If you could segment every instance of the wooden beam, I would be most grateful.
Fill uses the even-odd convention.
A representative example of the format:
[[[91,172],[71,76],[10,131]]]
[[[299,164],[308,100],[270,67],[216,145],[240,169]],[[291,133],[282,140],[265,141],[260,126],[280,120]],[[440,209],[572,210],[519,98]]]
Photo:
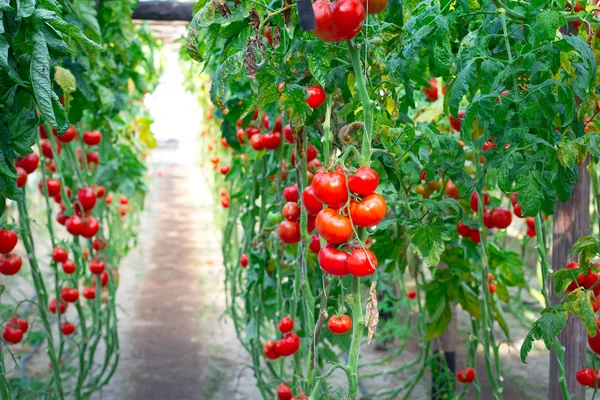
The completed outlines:
[[[578,261],[572,259],[570,253],[572,246],[579,238],[590,235],[590,175],[586,168],[587,160],[579,169],[579,181],[573,191],[571,198],[565,203],[558,202],[554,217],[552,253],[552,267],[555,272],[571,261]],[[579,318],[569,314],[567,324],[558,338],[565,349],[564,356],[564,366],[569,393],[576,398],[585,398],[585,388],[576,381],[576,371],[585,367],[587,348],[587,332]],[[550,356],[549,400],[562,400],[558,372],[558,364],[554,349]],[[559,296],[552,289],[551,303],[557,305],[560,301]]]
[[[132,15],[132,19],[168,21],[192,21],[192,12],[195,2],[182,2],[160,1],[141,1]]]

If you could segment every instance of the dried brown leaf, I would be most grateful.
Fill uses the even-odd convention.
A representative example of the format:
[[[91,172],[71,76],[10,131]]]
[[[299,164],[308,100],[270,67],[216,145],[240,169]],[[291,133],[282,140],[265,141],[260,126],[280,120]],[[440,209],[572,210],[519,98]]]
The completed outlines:
[[[258,13],[255,8],[252,8],[252,9],[249,15],[249,25],[253,28],[255,32],[259,32],[258,31],[260,24],[260,18]]]
[[[280,46],[281,38],[280,26],[278,25],[277,25],[274,30],[272,34],[272,38],[273,44],[274,49],[276,49]]]
[[[226,0],[222,2],[218,0],[213,0],[213,2],[218,11],[224,18],[228,18],[231,14],[231,10]]]
[[[244,60],[244,64],[246,71],[246,76],[252,80],[256,81],[256,75],[258,70],[258,66],[256,60],[256,42],[250,36],[246,50],[246,54]]]
[[[369,295],[369,299],[367,303],[365,315],[365,324],[368,330],[368,343],[369,345],[375,333],[379,317],[378,305],[376,288],[377,284],[377,281],[373,281],[370,288]]]

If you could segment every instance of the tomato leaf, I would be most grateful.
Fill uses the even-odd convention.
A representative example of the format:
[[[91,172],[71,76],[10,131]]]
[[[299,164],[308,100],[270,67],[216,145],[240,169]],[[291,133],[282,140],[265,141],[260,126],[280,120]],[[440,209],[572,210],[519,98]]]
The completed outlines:
[[[586,329],[590,335],[595,335],[598,327],[596,321],[590,298],[590,292],[582,290],[578,290],[568,294],[569,301],[563,303],[564,309],[570,313],[579,316]]]
[[[460,103],[472,86],[474,86],[477,80],[477,68],[474,60],[468,60],[457,75],[451,90],[449,100],[449,106],[451,114],[456,118],[458,118],[458,111]],[[464,132],[463,126],[460,133]]]
[[[312,114],[312,111],[306,102],[306,98],[308,97],[308,93],[304,87],[295,84],[293,85],[286,85],[280,99],[280,104],[283,110],[287,113],[290,123],[294,126],[302,126],[308,115]]]
[[[445,248],[444,241],[450,240],[450,236],[446,230],[442,226],[428,225],[424,225],[407,230],[407,235],[412,235],[411,244],[412,248],[427,264],[431,268],[437,266],[440,260],[440,257]]]
[[[212,84],[209,92],[211,101],[214,105],[222,109],[229,86],[229,82],[241,75],[243,69],[244,51],[240,50],[226,59],[217,70],[214,75]]]
[[[525,364],[528,355],[532,348],[532,345],[534,341],[542,339],[544,342],[547,349],[549,350],[554,346],[557,341],[557,337],[565,327],[567,322],[568,314],[561,305],[558,305],[553,307],[549,307],[542,311],[542,315],[538,320],[534,322],[531,329],[524,340],[521,348],[520,355],[521,361]]]

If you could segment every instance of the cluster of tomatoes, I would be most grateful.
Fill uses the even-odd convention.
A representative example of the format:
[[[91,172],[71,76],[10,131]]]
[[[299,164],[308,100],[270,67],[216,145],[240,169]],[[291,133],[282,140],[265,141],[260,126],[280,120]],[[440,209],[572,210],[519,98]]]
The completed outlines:
[[[17,233],[11,230],[5,229],[0,231],[0,273],[7,276],[14,275],[21,269],[22,264],[22,260],[20,256],[16,254],[11,254],[18,242],[18,238]]]
[[[379,181],[377,173],[369,167],[359,167],[355,173],[349,176],[340,168],[329,172],[322,169],[318,170],[315,174],[311,184],[302,193],[302,204],[310,215],[316,216],[315,225],[319,236],[327,242],[326,246],[320,249],[318,255],[320,265],[323,270],[331,275],[340,276],[351,275],[361,277],[373,274],[377,266],[376,256],[369,249],[359,246],[359,242],[355,235],[355,229],[373,227],[384,219],[386,211],[386,203],[382,196],[375,192]]]
[[[497,228],[498,229],[506,229],[512,222],[512,214],[508,208],[500,206],[493,209],[485,209],[489,201],[489,197],[488,194],[484,194],[484,210],[483,221],[486,228],[491,229]],[[481,239],[481,231],[477,228],[473,229],[460,221],[457,225],[457,232],[462,236],[470,239],[476,243],[480,243]],[[474,212],[478,212],[478,207],[479,197],[477,192],[474,192],[471,197],[470,202],[470,207]]]
[[[475,370],[471,367],[467,367],[460,370],[456,373],[456,377],[458,381],[465,384],[469,384],[473,382],[475,380],[476,374]]]
[[[280,320],[278,327],[279,331],[285,336],[277,341],[273,340],[268,340],[264,345],[263,350],[264,356],[271,360],[274,360],[280,357],[286,357],[294,354],[300,348],[300,337],[292,331],[294,327],[294,322],[291,318],[286,316]]]
[[[359,34],[363,26],[366,14],[375,14],[379,13],[385,9],[387,5],[387,0],[339,0],[332,2],[329,0],[319,0],[313,3],[313,7],[316,23],[316,27],[312,32],[320,39],[326,42],[341,42],[351,40]]]

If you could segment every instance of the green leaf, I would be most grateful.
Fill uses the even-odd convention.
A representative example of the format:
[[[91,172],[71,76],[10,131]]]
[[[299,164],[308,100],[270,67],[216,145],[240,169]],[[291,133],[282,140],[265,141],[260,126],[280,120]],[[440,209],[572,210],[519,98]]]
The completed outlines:
[[[40,111],[45,120],[55,127],[59,127],[58,126],[52,103],[52,89],[50,75],[50,62],[49,55],[44,36],[38,31],[33,34],[33,39],[34,45],[30,68],[31,81],[34,94]]]
[[[211,55],[218,38],[218,34],[221,26],[217,24],[206,27],[200,27],[199,22],[200,14],[197,14],[192,21],[188,29],[188,35],[186,39],[186,46],[187,54],[194,60],[198,62],[204,62]]]
[[[517,198],[519,205],[522,205],[522,214],[525,216],[535,216],[540,210],[551,216],[554,212],[554,206],[557,200],[556,193],[554,189],[547,180],[543,178],[541,173],[536,170],[531,170],[527,173],[523,172],[516,183],[515,189],[518,193]]]
[[[37,128],[39,123],[39,119],[35,111],[31,109],[23,108],[19,112],[9,124],[9,128],[13,149],[22,156],[32,153],[32,147],[35,143],[35,138],[38,131]]]
[[[17,13],[18,17],[23,18],[27,18],[31,16],[35,10],[35,8],[36,0],[17,0]]]
[[[83,34],[80,29],[75,26],[70,24],[61,18],[57,17],[47,22],[48,24],[58,31],[63,33],[72,38],[81,44],[89,50],[94,51],[101,52],[105,51],[103,47],[97,43],[93,41]]]
[[[304,87],[295,84],[293,85],[287,85],[282,93],[280,100],[280,104],[285,113],[286,112],[289,117],[289,121],[292,126],[303,126],[308,115],[312,114],[312,111],[306,102],[306,98],[308,97],[308,93]]]
[[[440,257],[445,248],[444,241],[450,240],[450,236],[442,226],[426,225],[410,229],[407,233],[408,235],[412,235],[411,245],[414,251],[426,262],[429,267],[433,267],[437,266],[440,260]]]
[[[477,80],[477,68],[474,60],[469,60],[466,64],[460,71],[457,76],[451,89],[449,101],[449,108],[452,115],[456,118],[458,118],[458,109],[463,98],[472,86],[474,86]]]
[[[551,10],[543,10],[536,15],[535,22],[532,27],[533,36],[539,41],[550,41],[554,39],[556,35],[556,32],[560,26],[561,20],[560,15],[557,11]]]
[[[245,52],[242,50],[235,53],[229,57],[222,63],[214,74],[212,84],[210,90],[210,98],[212,103],[219,108],[223,108],[223,104],[229,87],[229,82],[239,76],[243,70],[243,61]]]
[[[463,281],[461,281],[458,287],[457,294],[457,301],[461,304],[462,308],[475,318],[480,319],[481,315],[480,303],[476,293]]]
[[[580,317],[584,326],[590,335],[595,335],[598,327],[592,305],[590,292],[582,290],[578,290],[572,292],[568,297],[569,301],[563,303],[564,309],[568,312],[576,315]]]
[[[327,75],[330,71],[329,55],[327,49],[322,41],[319,40],[314,42],[310,42],[307,48],[306,55],[310,72],[316,79],[321,86],[325,87],[327,83]]]
[[[521,348],[520,355],[521,361],[525,364],[528,355],[532,348],[532,345],[535,340],[543,339],[547,349],[550,350],[557,341],[557,337],[567,324],[568,313],[560,305],[547,308],[542,312],[542,316],[533,324],[531,329],[524,340]]]
[[[245,19],[248,15],[250,10],[249,2],[241,2],[231,9],[231,14],[227,17],[223,17],[215,7],[215,2],[209,0],[196,15],[195,13],[195,17],[198,16],[198,24],[203,27],[207,27],[213,24],[223,25]]]
[[[449,281],[438,281],[429,282],[425,287],[426,294],[425,299],[425,305],[429,316],[429,320],[426,326],[426,340],[430,340],[444,333],[452,319],[452,311],[450,305],[450,299],[448,299],[448,293]]]
[[[338,66],[329,71],[325,77],[325,82],[323,86],[326,93],[333,93],[337,87],[341,87],[344,81],[346,73],[346,68],[342,66]]]
[[[404,26],[403,9],[403,0],[389,0],[386,8],[387,12],[385,19],[386,22],[395,24],[398,26]]]

